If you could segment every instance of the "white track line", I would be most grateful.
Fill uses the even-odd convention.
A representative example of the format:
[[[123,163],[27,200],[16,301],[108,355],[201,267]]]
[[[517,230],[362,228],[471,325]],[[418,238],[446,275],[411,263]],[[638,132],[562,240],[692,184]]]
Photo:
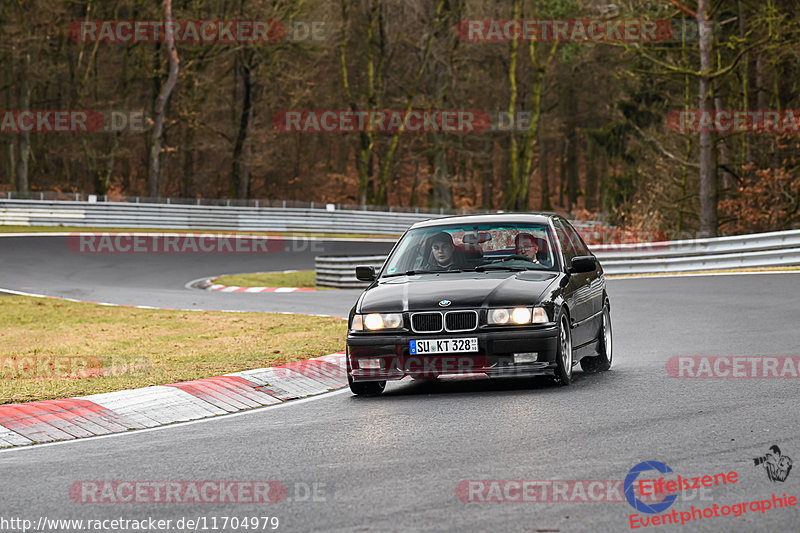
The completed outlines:
[[[0,287],[0,293],[38,298],[53,299],[79,303],[83,303],[113,307],[121,307],[154,310],[163,310],[187,312],[193,311],[200,312],[244,313],[266,313],[304,316],[329,317],[345,319],[344,317],[326,314],[296,313],[292,312],[266,311],[245,311],[241,310],[211,309],[185,308],[168,308],[140,305],[119,304],[115,303],[87,301],[64,297],[31,293]]]
[[[665,278],[688,277],[715,276],[747,275],[770,274],[800,274],[800,270],[778,270],[774,271],[746,271],[724,272],[714,272],[704,273],[700,272],[688,273],[655,273],[630,275],[626,274],[614,275],[605,275],[607,280],[641,279],[644,278]]]

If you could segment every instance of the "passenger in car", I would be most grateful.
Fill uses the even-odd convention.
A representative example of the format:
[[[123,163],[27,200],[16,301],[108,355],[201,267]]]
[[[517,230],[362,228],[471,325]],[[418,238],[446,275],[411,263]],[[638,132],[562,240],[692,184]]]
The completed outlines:
[[[521,255],[531,258],[531,262],[538,264],[539,260],[537,256],[539,249],[538,239],[531,234],[527,233],[518,233],[515,238],[515,253]]]

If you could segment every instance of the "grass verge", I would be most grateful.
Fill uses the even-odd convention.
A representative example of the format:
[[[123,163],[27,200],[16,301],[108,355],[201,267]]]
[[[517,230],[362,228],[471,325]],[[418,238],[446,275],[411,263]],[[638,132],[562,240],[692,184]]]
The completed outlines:
[[[346,325],[341,319],[280,314],[150,310],[89,304],[18,296],[2,296],[0,300],[0,382],[0,404],[62,398],[191,380],[311,358],[344,350]]]
[[[315,271],[297,271],[295,272],[275,272],[257,273],[222,276],[211,281],[214,283],[228,286],[251,287],[285,287],[312,288],[320,290],[334,290],[330,287],[323,287],[315,285]]]

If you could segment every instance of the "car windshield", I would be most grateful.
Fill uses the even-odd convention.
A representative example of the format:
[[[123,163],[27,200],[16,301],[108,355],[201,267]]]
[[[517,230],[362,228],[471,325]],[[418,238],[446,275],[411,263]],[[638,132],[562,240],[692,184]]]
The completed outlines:
[[[503,222],[494,224],[469,224],[428,227],[408,231],[387,261],[383,277],[428,273],[448,273],[468,271],[516,270],[553,270],[557,268],[553,252],[553,241],[549,226],[545,224]]]

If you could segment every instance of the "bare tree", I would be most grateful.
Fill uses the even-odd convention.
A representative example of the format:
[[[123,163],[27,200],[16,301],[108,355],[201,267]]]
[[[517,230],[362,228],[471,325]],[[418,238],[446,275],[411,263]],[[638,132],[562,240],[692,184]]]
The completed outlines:
[[[702,128],[699,134],[699,160],[700,198],[700,237],[712,237],[717,235],[717,190],[714,145],[710,128]],[[698,0],[697,17],[699,37],[700,72],[698,77],[699,87],[699,111],[702,117],[709,113],[712,108],[711,79],[709,75],[712,69],[712,42],[711,27],[708,23],[708,0]]]
[[[26,19],[25,5],[18,1],[18,19],[23,32],[24,43],[21,53],[19,76],[20,81],[19,90],[19,109],[28,111],[31,107],[31,56],[32,34]],[[16,166],[15,186],[17,191],[24,193],[29,191],[29,163],[31,148],[31,135],[29,131],[24,131],[19,134],[18,147],[18,158]]]
[[[157,98],[154,110],[155,114],[149,154],[148,185],[148,191],[151,198],[160,196],[161,166],[162,160],[164,122],[166,105],[176,84],[179,70],[179,59],[174,40],[174,34],[170,31],[166,31],[166,38],[168,61],[168,77]],[[172,0],[164,0],[165,27],[169,28],[173,22],[172,9]]]

